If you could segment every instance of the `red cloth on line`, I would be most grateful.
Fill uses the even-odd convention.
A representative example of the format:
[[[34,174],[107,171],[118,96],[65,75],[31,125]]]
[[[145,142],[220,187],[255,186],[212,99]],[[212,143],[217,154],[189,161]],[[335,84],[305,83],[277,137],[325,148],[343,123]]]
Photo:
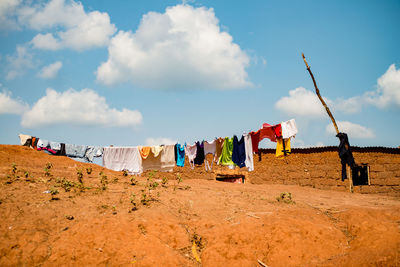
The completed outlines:
[[[252,145],[253,151],[254,153],[258,153],[258,148],[260,140],[261,141],[265,138],[267,138],[274,142],[277,142],[277,138],[281,138],[282,136],[282,131],[281,124],[271,125],[267,123],[262,124],[262,128],[255,132],[250,132],[250,133],[252,140]]]
[[[260,130],[256,131],[258,132],[250,132],[252,143],[253,152],[256,153],[258,153],[258,146],[260,141],[259,138],[260,134]]]
[[[260,131],[259,141],[264,140],[262,139],[267,138],[274,142],[277,142],[277,138],[283,137],[282,136],[281,124],[277,124],[273,126],[269,124],[265,123],[264,122],[262,130],[261,128]]]

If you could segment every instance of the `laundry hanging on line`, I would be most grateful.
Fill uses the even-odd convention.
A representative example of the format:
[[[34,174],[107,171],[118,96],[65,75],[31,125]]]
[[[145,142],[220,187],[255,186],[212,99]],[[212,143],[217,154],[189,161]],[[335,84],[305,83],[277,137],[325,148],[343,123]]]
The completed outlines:
[[[19,135],[21,145],[28,146],[38,150],[43,150],[50,154],[57,155],[65,155],[69,157],[82,158],[91,163],[95,157],[103,157],[103,166],[115,170],[127,170],[131,173],[138,174],[148,170],[172,171],[174,166],[183,167],[187,155],[189,163],[192,169],[197,165],[205,165],[206,171],[211,171],[214,163],[234,168],[235,166],[246,167],[250,171],[254,170],[253,153],[257,153],[259,144],[263,139],[267,138],[274,142],[277,142],[277,157],[286,156],[290,154],[290,138],[295,137],[298,131],[294,119],[274,125],[264,123],[259,130],[243,134],[240,139],[236,136],[231,138],[227,137],[223,138],[219,137],[211,141],[198,141],[193,145],[183,145],[177,144],[173,145],[125,147],[104,147],[68,144],[54,142],[23,134]],[[206,154],[212,154],[213,158],[210,163],[206,158]]]

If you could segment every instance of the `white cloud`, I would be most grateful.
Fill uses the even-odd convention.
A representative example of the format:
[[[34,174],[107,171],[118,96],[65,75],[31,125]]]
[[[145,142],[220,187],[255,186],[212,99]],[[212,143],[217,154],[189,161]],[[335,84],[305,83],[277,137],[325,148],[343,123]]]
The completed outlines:
[[[322,104],[315,93],[302,87],[297,88],[289,91],[289,96],[283,97],[276,102],[275,108],[288,114],[289,115],[307,116],[310,117],[319,118],[325,116],[326,112]],[[324,98],[328,105],[332,102]]]
[[[62,62],[61,61],[57,61],[47,66],[43,67],[38,76],[42,78],[47,79],[55,78],[57,75],[62,66]]]
[[[226,32],[221,31],[218,20],[214,14],[214,10],[203,7],[197,8],[184,4],[167,8],[165,13],[150,12],[144,15],[136,33],[121,31],[112,39],[108,48],[109,54],[108,60],[99,66],[97,72],[97,81],[109,85],[129,81],[140,86],[148,88],[188,89],[195,88],[219,88],[224,89],[250,86],[245,68],[249,65],[249,58],[246,53],[241,50],[240,46],[234,43],[232,37]]]
[[[53,35],[49,33],[45,33],[47,34],[38,34],[33,38],[31,42],[35,48],[39,48],[45,50],[50,50],[54,51],[60,49],[62,46],[60,42],[61,41],[56,40]]]
[[[326,117],[327,115],[326,111],[315,92],[306,89],[302,87],[297,88],[289,91],[289,96],[283,97],[278,100],[275,105],[275,108],[288,114],[289,115],[293,115],[306,117],[313,118],[319,118]],[[351,114],[360,112],[364,103],[364,99],[360,96],[356,96],[347,99],[343,98],[338,98],[333,100],[323,97],[324,100],[332,112],[334,113],[337,111],[347,114]]]
[[[91,126],[118,127],[132,127],[141,123],[142,119],[142,115],[139,111],[126,109],[119,110],[109,107],[104,97],[100,96],[94,91],[90,89],[85,89],[78,91],[71,89],[60,93],[50,88],[46,90],[46,95],[41,98],[34,104],[32,108],[24,113],[22,117],[21,126],[28,128],[35,128],[49,125],[60,124],[67,124]]]
[[[0,92],[0,114],[21,114],[28,109],[28,105],[21,100],[17,99],[13,99],[11,96],[11,92],[4,90],[2,91],[4,92]]]
[[[337,124],[340,132],[343,132],[347,133],[350,137],[355,138],[366,138],[364,139],[371,138],[375,138],[375,135],[372,129],[362,126],[358,124],[352,123],[348,121],[337,121]],[[336,131],[332,123],[331,123],[326,126],[326,132],[330,134],[336,135]]]
[[[348,114],[359,113],[362,109],[363,103],[364,105],[364,100],[363,98],[359,96],[355,96],[347,99],[341,98],[339,98],[332,102],[332,108],[335,112],[335,110],[340,111],[346,114]]]
[[[168,145],[177,143],[177,141],[172,139],[163,137],[158,137],[160,138],[147,138],[145,141],[145,142],[147,146],[162,145]]]
[[[86,15],[83,7],[80,2],[71,1],[67,0],[67,4],[64,0],[51,0],[45,4],[40,4],[33,6],[24,5],[19,12],[19,19],[21,23],[27,26],[32,29],[36,30],[40,30],[52,28],[56,26],[62,26],[70,28],[78,25],[80,21],[82,21]]]
[[[14,30],[19,28],[18,25],[17,20],[15,16],[16,11],[21,1],[22,0],[1,0],[0,3],[0,30]]]
[[[377,106],[379,108],[386,108],[391,106],[400,107],[400,69],[396,69],[395,65],[393,63],[382,76],[378,79],[377,84],[377,90],[372,92],[367,92],[364,96],[367,103]]]
[[[11,56],[6,56],[6,58],[8,62],[8,71],[6,75],[6,79],[9,80],[15,79],[16,77],[20,76],[24,73],[26,69],[34,67],[33,66],[33,57],[26,47],[18,45],[16,48],[16,52],[15,55]]]
[[[64,48],[68,48],[81,51],[94,47],[100,47],[108,45],[110,37],[116,32],[116,27],[110,23],[110,19],[108,14],[104,12],[94,11],[86,13],[80,2],[60,0],[52,0],[45,5],[40,5],[31,7],[27,6],[22,7],[19,16],[21,23],[33,29],[38,30],[57,29],[61,28],[66,30],[53,33],[39,33],[31,40],[32,46],[38,49],[49,50],[56,50]]]

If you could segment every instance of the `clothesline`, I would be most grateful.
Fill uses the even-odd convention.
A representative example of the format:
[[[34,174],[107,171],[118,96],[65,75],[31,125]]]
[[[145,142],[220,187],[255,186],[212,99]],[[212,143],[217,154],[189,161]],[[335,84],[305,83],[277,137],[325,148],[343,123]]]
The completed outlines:
[[[23,134],[19,135],[21,145],[29,146],[37,150],[43,150],[52,155],[63,155],[76,158],[82,158],[91,163],[95,157],[103,157],[103,167],[118,171],[126,170],[133,174],[139,174],[145,171],[149,170],[172,171],[175,166],[184,167],[186,156],[192,169],[196,165],[204,165],[206,171],[211,171],[214,163],[232,168],[236,166],[240,168],[246,167],[250,171],[254,170],[253,153],[257,153],[259,142],[266,138],[277,143],[276,157],[280,157],[290,155],[290,138],[294,137],[298,132],[295,121],[296,120],[292,119],[275,125],[264,123],[258,131],[243,134],[240,139],[235,135],[231,138],[227,137],[223,138],[217,138],[211,141],[197,141],[194,145],[180,144],[171,145],[149,146],[116,147],[112,146],[106,147],[69,144],[54,142]],[[210,163],[206,158],[207,154],[214,155]]]

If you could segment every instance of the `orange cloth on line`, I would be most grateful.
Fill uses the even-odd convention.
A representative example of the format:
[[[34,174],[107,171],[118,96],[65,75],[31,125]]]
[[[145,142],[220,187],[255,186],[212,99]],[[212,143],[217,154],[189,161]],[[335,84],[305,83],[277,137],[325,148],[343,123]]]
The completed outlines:
[[[277,141],[276,153],[276,157],[281,158],[285,158],[283,157],[287,156],[291,154],[290,142],[290,138],[288,139],[287,139],[278,138]]]
[[[145,159],[149,156],[151,149],[151,147],[147,147],[149,146],[145,147],[140,147],[139,152],[140,150],[140,154],[143,159]]]
[[[36,150],[37,148],[37,146],[35,144],[37,138],[36,137],[32,137],[32,145],[31,143],[32,148]]]

